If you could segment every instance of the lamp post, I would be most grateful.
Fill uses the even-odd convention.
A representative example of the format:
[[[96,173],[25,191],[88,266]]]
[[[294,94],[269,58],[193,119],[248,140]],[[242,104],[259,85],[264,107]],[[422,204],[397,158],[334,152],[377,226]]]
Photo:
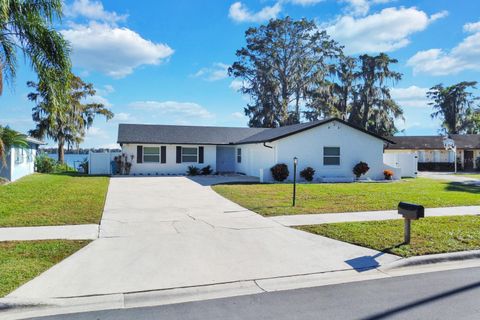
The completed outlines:
[[[294,168],[293,183],[293,199],[292,206],[295,207],[296,203],[296,173],[297,169],[298,159],[299,158],[295,157],[293,159]]]

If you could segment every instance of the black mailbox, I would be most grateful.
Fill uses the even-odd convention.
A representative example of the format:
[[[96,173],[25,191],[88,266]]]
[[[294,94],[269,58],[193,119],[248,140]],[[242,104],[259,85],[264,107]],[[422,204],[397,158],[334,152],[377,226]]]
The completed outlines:
[[[402,202],[401,201],[398,205],[398,213],[402,215],[405,219],[412,220],[416,220],[420,218],[424,218],[424,212],[425,210],[423,206]]]

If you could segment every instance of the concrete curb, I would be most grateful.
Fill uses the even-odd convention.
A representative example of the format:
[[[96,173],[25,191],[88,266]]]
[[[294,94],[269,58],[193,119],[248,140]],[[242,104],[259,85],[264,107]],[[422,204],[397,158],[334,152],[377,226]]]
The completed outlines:
[[[464,251],[449,253],[436,254],[420,256],[413,257],[401,259],[379,268],[379,270],[385,271],[402,268],[416,266],[441,263],[447,262],[469,260],[476,259],[480,259],[480,250],[474,250],[470,251]]]

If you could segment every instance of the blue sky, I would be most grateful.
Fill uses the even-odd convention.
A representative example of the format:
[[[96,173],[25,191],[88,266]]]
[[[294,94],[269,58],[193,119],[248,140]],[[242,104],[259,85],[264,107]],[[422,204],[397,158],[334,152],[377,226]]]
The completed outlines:
[[[409,135],[436,134],[439,127],[439,121],[430,119],[431,108],[427,104],[425,93],[428,88],[438,83],[451,84],[464,80],[479,80],[480,62],[480,2],[473,0],[426,0],[422,1],[382,0],[258,0],[233,1],[219,0],[194,1],[190,0],[163,1],[149,0],[138,1],[122,0],[104,1],[86,0],[67,0],[64,20],[58,28],[72,44],[74,71],[88,82],[92,82],[98,91],[93,100],[104,103],[117,115],[109,123],[98,117],[81,147],[106,147],[115,145],[118,122],[142,123],[245,126],[247,119],[242,115],[247,99],[235,91],[235,82],[227,76],[225,68],[235,60],[235,51],[244,45],[244,32],[249,27],[263,23],[270,18],[288,16],[313,19],[351,54],[386,52],[400,61],[395,69],[405,75],[395,87],[392,94],[404,109],[406,121],[397,123]],[[16,82],[0,96],[0,123],[24,132],[34,127],[31,117],[32,103],[25,99],[29,91],[25,83],[36,78],[28,64],[20,60]]]

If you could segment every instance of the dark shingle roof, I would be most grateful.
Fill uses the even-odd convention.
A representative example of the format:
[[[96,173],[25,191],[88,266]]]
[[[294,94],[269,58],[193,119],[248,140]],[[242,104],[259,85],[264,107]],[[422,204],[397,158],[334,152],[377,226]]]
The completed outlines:
[[[150,143],[154,144],[158,143],[187,144],[211,144],[215,145],[230,144],[265,130],[267,128],[249,128],[227,127],[190,126],[164,125],[123,124],[122,124],[120,124],[118,134],[118,143]]]
[[[396,143],[387,147],[389,149],[444,149],[443,140],[443,136],[395,136],[387,138],[392,141]],[[457,148],[462,149],[480,149],[480,135],[476,134],[471,134],[463,135],[455,134],[450,136],[455,142]]]
[[[323,120],[319,120],[311,122],[292,125],[275,128],[249,128],[227,127],[184,126],[166,125],[119,124],[118,141],[116,142],[121,143],[182,144],[210,144],[214,145],[258,143],[274,141],[299,132],[334,121],[337,121],[382,140],[392,143],[392,141],[362,129],[356,127],[342,120],[335,118]]]

